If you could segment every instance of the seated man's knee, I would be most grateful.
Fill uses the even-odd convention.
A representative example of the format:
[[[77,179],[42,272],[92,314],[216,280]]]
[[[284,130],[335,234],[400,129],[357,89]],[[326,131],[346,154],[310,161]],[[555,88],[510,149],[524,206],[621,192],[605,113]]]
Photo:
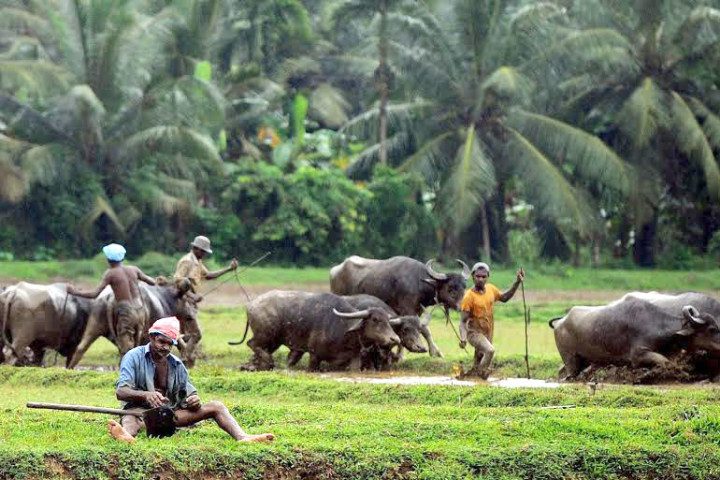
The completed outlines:
[[[221,402],[219,401],[211,401],[205,404],[206,408],[207,408],[214,413],[216,413],[228,411],[227,407]]]

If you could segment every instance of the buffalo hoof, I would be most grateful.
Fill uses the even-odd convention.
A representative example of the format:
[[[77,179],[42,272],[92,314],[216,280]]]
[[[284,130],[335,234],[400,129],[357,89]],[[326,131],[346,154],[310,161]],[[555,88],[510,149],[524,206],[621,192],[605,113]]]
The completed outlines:
[[[429,352],[429,354],[431,357],[444,358],[444,356],[441,351],[436,349]]]

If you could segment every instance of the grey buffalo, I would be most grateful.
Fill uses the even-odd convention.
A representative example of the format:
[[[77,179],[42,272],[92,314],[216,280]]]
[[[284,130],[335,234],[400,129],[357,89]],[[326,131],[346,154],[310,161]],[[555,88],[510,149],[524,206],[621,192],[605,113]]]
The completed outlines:
[[[157,319],[169,316],[177,316],[182,326],[183,322],[197,320],[197,307],[195,301],[183,291],[169,285],[160,285],[152,286],[140,283],[140,289],[144,307],[146,311],[147,322],[142,325],[135,325],[130,342],[131,348],[147,341],[147,331],[152,323]],[[68,364],[68,368],[74,368],[95,340],[101,336],[106,338],[119,347],[120,355],[124,353],[120,347],[116,325],[117,321],[114,315],[114,296],[111,290],[108,286],[93,303],[91,315],[75,352]],[[182,360],[191,366],[195,359],[187,356],[188,349],[182,337],[178,345]],[[123,346],[129,342],[123,341]]]
[[[432,259],[425,264],[408,257],[398,256],[383,260],[369,259],[356,256],[352,256],[330,270],[330,283],[332,292],[339,295],[347,295],[366,294],[374,296],[382,300],[399,315],[421,315],[426,307],[442,303],[446,310],[450,309],[459,310],[466,286],[466,281],[470,276],[469,266],[458,259],[463,268],[462,274],[436,272],[432,267]],[[433,341],[429,328],[424,327],[421,332],[427,341],[430,355],[441,357],[441,353]]]
[[[385,311],[390,318],[389,322],[394,331],[399,337],[401,344],[396,346],[387,347],[374,344],[363,350],[361,354],[361,369],[368,369],[385,370],[392,364],[400,361],[403,357],[403,348],[415,353],[426,353],[427,349],[421,339],[421,333],[429,322],[429,316],[421,320],[417,315],[399,316],[384,302],[376,297],[369,295],[362,294],[341,297],[357,310],[367,310],[375,308]],[[291,367],[297,364],[303,355],[304,351],[291,351],[288,356],[288,366]],[[397,352],[393,351],[397,347]]]
[[[254,351],[253,368],[270,369],[274,367],[273,354],[280,346],[285,345],[293,352],[308,352],[310,356],[309,370],[319,370],[322,361],[329,363],[332,368],[350,368],[355,370],[360,368],[360,356],[363,349],[375,344],[387,347],[398,344],[400,340],[390,325],[389,315],[383,310],[375,308],[360,310],[353,308],[347,301],[336,295],[326,293],[320,294],[292,291],[270,291],[253,300],[248,306],[247,320],[254,337],[247,344]]]
[[[33,364],[40,365],[46,349],[51,349],[66,357],[69,362],[76,350],[91,314],[91,300],[66,295],[66,284],[37,285],[25,282],[21,282],[15,285],[7,287],[0,295],[0,318],[2,329],[0,356],[0,363],[4,361],[13,365]]]
[[[720,302],[702,294],[690,293],[675,295],[635,292],[626,295],[619,300],[606,306],[584,306],[572,307],[565,317],[549,321],[554,331],[556,344],[564,364],[558,375],[567,379],[577,376],[587,365],[630,365],[634,367],[666,367],[669,361],[668,357],[683,350],[690,352],[705,351],[712,357],[720,357],[720,332],[717,321],[720,315]]]

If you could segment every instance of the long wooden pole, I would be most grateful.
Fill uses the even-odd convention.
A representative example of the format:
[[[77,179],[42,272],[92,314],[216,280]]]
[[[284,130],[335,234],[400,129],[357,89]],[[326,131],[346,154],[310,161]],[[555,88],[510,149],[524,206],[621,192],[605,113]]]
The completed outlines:
[[[64,404],[46,403],[30,402],[26,404],[26,408],[60,410],[77,412],[100,413],[119,415],[132,415],[142,417],[147,410],[141,409],[123,409],[100,407],[87,406]]]
[[[529,355],[529,338],[528,331],[530,320],[530,313],[527,307],[526,302],[524,284],[524,279],[521,283],[521,288],[523,303],[524,312],[525,332],[525,353],[526,375],[528,379],[530,378]]]

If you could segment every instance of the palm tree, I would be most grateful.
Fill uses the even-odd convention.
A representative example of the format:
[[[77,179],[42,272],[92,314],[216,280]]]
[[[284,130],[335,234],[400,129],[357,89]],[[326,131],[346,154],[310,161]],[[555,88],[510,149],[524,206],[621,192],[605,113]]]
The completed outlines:
[[[402,0],[346,0],[334,11],[335,24],[360,19],[372,19],[377,16],[377,45],[378,65],[375,71],[375,81],[379,102],[379,113],[377,122],[377,136],[379,140],[378,156],[381,164],[387,164],[388,150],[388,107],[391,88],[391,71],[388,58],[389,42],[389,14],[409,2]]]
[[[435,204],[445,226],[449,242],[472,223],[479,222],[482,227],[484,257],[489,258],[492,239],[499,256],[506,255],[505,206],[511,183],[536,209],[540,216],[584,234],[595,228],[598,215],[593,212],[586,194],[571,183],[572,177],[589,178],[622,192],[627,189],[628,172],[625,163],[599,139],[543,113],[533,101],[533,82],[517,68],[506,64],[512,44],[509,32],[511,24],[537,12],[524,10],[515,15],[508,15],[508,0],[480,1],[458,0],[447,14],[452,16],[440,19],[420,6],[413,14],[413,22],[403,25],[408,37],[405,42],[391,42],[391,50],[400,68],[409,73],[412,101],[397,106],[391,117],[391,123],[411,137],[406,143],[412,150],[399,165],[400,169],[422,171],[435,194]],[[377,111],[370,111],[350,122],[347,130],[361,132],[365,124],[377,116]],[[402,21],[402,16],[391,20]]]
[[[108,218],[120,234],[134,227],[146,212],[169,216],[190,211],[200,189],[207,188],[209,176],[220,173],[222,164],[217,147],[211,136],[220,130],[224,116],[223,97],[209,81],[192,74],[193,64],[178,32],[191,31],[198,18],[173,5],[156,9],[153,2],[83,2],[68,0],[53,2],[46,0],[2,12],[19,20],[14,25],[34,25],[30,32],[41,54],[28,61],[26,76],[38,71],[35,62],[50,62],[53,67],[50,73],[67,79],[72,88],[61,96],[44,95],[40,88],[25,95],[21,86],[0,95],[0,119],[7,125],[2,150],[12,154],[1,157],[0,165],[10,165],[17,171],[35,171],[41,161],[45,172],[67,172],[79,168],[90,169],[97,187],[88,184],[88,190],[97,192],[93,203],[85,206],[80,226],[89,229],[99,218]],[[190,3],[189,11],[197,13],[199,4],[209,5],[197,0]],[[26,184],[37,176],[25,175],[22,179]],[[5,198],[17,201],[18,194]],[[0,73],[8,66],[0,63]]]
[[[705,102],[717,88],[717,61],[720,57],[720,3],[644,0],[629,2],[592,0],[574,3],[569,13],[572,23],[566,25],[562,37],[535,59],[530,70],[547,80],[546,86],[559,101],[554,110],[559,116],[588,130],[602,133],[639,171],[629,214],[636,228],[635,261],[642,265],[654,265],[657,224],[664,198],[687,196],[686,187],[677,180],[685,180],[694,167],[701,171],[701,191],[713,202],[720,198],[720,173],[715,152],[720,152],[720,116]]]

